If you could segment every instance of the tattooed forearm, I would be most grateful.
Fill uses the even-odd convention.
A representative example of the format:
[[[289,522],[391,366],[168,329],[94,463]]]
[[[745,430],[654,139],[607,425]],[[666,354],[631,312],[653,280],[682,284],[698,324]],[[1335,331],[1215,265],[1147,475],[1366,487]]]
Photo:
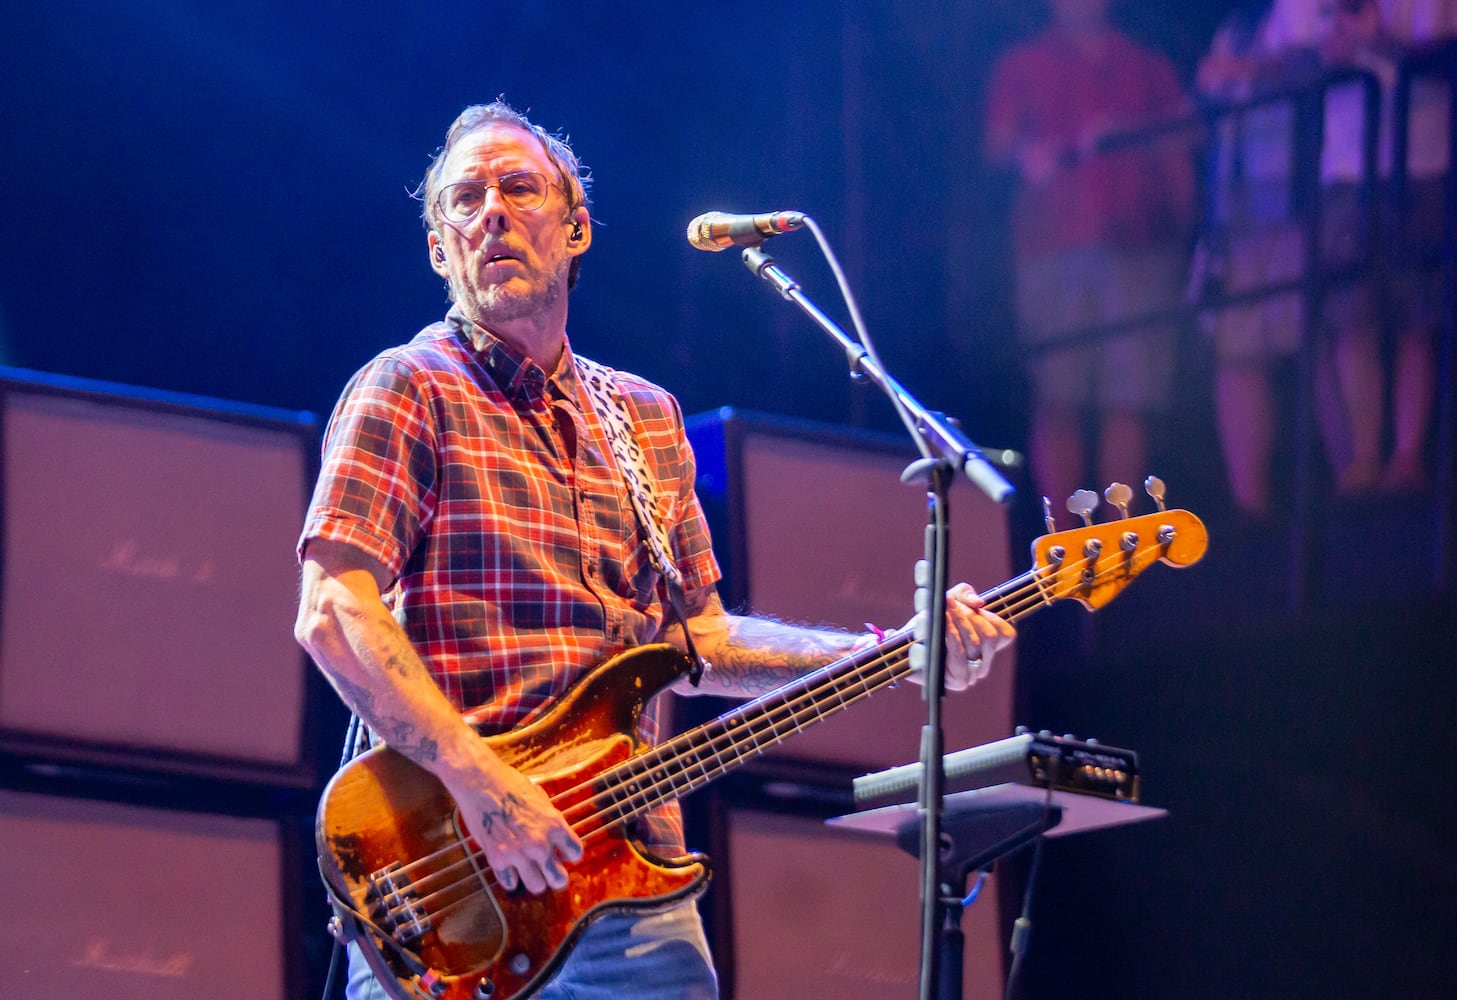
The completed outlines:
[[[390,746],[419,763],[427,765],[439,758],[438,742],[427,736],[416,737],[417,726],[408,720],[390,714],[381,710],[374,692],[340,674],[334,674],[331,679],[341,698],[374,732]]]
[[[384,671],[408,680],[428,678],[428,674],[420,660],[418,654],[403,631],[392,631],[379,636],[379,647],[375,653],[375,658]]]
[[[335,673],[329,676],[332,684],[342,699],[356,715],[368,722],[375,714],[375,698],[371,690]]]
[[[721,655],[712,661],[712,669],[703,674],[699,690],[705,694],[718,694],[739,697],[754,697],[778,688],[800,676],[799,672],[786,667],[767,667],[748,657],[726,656]]]
[[[770,618],[727,614],[716,592],[711,588],[689,596],[688,625],[696,646],[711,668],[705,672],[698,688],[681,684],[675,689],[686,694],[719,694],[737,697],[754,697],[779,687],[852,652],[863,636],[784,623]],[[673,626],[665,636],[680,647],[684,646],[681,628]]]
[[[704,675],[701,691],[751,697],[774,689],[850,653],[860,637],[850,634],[790,625],[770,619],[724,615],[724,632],[709,656],[713,668]]]
[[[328,674],[343,701],[385,742],[418,764],[432,764],[440,758],[440,745],[424,733],[410,720],[386,710],[387,699],[377,697],[376,691],[352,679],[343,672],[332,672]],[[376,660],[380,669],[405,679],[428,678],[404,637],[386,636]],[[401,643],[407,644],[407,649],[398,649]]]
[[[386,743],[408,756],[418,763],[427,764],[435,762],[439,757],[439,749],[437,741],[427,736],[422,736],[417,740],[411,741],[407,738],[402,742],[398,739],[394,739],[384,736]],[[412,735],[415,727],[407,723],[403,723]],[[392,722],[397,720],[388,720]]]
[[[380,596],[387,574],[383,567],[347,544],[316,538],[310,545],[303,568],[299,614],[295,624],[295,637],[308,651],[343,700],[377,737],[443,779],[469,780],[481,751],[479,740],[432,677],[405,632]]]

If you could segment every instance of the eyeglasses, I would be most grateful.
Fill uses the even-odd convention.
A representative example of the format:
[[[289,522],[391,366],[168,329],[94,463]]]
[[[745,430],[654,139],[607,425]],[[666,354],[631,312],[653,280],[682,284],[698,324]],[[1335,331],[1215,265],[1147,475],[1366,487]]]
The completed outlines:
[[[514,210],[528,212],[538,210],[545,202],[551,185],[543,174],[533,171],[518,171],[503,175],[493,181],[471,180],[455,182],[444,186],[437,197],[437,207],[444,218],[453,223],[464,223],[473,219],[485,204],[487,189],[496,187],[503,201]]]

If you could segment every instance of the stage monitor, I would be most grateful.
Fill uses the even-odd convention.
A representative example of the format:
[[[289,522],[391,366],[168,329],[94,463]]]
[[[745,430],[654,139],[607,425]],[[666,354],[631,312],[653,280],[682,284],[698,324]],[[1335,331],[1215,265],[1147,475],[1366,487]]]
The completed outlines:
[[[197,1000],[201,998],[288,1000],[300,996],[301,961],[295,905],[301,874],[287,824],[273,819],[212,815],[104,801],[0,790],[0,839],[8,856],[6,886],[12,912],[8,933],[0,936],[1,994],[9,1000],[50,1000],[93,997],[111,1000]]]
[[[314,781],[305,736],[307,661],[292,636],[299,576],[293,551],[310,489],[317,432],[310,415],[0,369],[0,514],[4,523],[0,556],[0,743],[7,752],[32,757],[301,785]]]

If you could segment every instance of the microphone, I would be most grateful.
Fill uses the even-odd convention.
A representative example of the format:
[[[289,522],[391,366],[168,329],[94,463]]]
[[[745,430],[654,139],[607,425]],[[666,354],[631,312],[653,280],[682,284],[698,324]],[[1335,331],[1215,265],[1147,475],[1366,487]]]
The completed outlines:
[[[701,251],[718,252],[731,247],[751,247],[760,245],[770,237],[800,228],[806,219],[803,213],[790,211],[755,215],[739,215],[716,212],[708,212],[692,220],[687,227],[687,238],[690,244]]]

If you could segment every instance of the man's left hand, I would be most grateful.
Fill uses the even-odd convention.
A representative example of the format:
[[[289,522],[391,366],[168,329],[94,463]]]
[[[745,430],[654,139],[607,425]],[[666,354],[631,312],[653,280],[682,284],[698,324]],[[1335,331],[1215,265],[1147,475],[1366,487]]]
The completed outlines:
[[[964,690],[989,675],[995,653],[1012,642],[1016,632],[1010,623],[985,609],[985,602],[969,584],[959,583],[947,591],[946,667],[945,680],[947,690],[955,691]],[[912,679],[919,681],[919,674]]]

